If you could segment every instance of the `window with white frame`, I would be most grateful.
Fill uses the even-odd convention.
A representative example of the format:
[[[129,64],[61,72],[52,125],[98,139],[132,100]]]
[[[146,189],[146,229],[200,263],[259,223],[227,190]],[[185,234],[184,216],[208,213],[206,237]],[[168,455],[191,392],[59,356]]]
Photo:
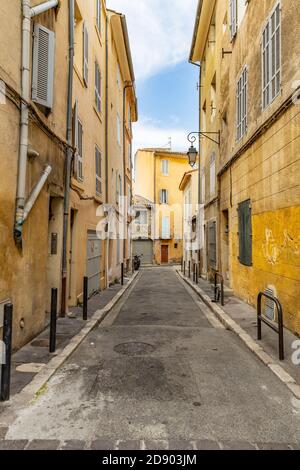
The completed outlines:
[[[262,69],[263,75],[262,82],[262,95],[263,109],[265,109],[276,97],[280,92],[281,80],[281,14],[280,3],[278,3],[272,12],[263,31],[262,40]]]
[[[98,112],[101,112],[101,75],[100,68],[96,60],[95,62],[95,105]]]
[[[236,137],[238,142],[242,138],[247,131],[247,91],[248,85],[247,81],[248,77],[248,71],[247,66],[245,66],[238,80],[237,85],[237,93],[236,91],[237,97],[236,101],[237,113],[237,135]]]
[[[117,114],[117,140],[119,145],[121,146],[121,120],[119,114]]]
[[[101,31],[101,0],[96,0],[96,24],[99,31],[100,33]]]
[[[168,191],[166,189],[162,189],[160,192],[160,204],[168,204]]]
[[[99,195],[103,194],[102,193],[102,162],[101,153],[98,147],[96,145],[95,148],[95,159],[96,179],[96,193]]]
[[[169,161],[167,160],[162,160],[161,163],[161,169],[162,173],[164,176],[168,176],[169,174]]]
[[[79,180],[83,180],[83,127],[81,121],[78,119],[77,123],[78,127],[77,133],[78,137],[77,156],[77,177]]]
[[[216,185],[216,157],[214,152],[211,156],[210,161],[210,194],[211,196],[215,195]]]

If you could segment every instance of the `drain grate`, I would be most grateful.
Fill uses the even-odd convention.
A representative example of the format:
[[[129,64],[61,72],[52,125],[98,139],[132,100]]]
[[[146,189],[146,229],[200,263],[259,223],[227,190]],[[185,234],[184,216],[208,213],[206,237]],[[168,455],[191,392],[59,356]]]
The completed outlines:
[[[150,344],[137,342],[129,342],[131,343],[125,343],[119,344],[113,348],[116,353],[129,356],[138,356],[150,354],[155,350],[154,346]]]

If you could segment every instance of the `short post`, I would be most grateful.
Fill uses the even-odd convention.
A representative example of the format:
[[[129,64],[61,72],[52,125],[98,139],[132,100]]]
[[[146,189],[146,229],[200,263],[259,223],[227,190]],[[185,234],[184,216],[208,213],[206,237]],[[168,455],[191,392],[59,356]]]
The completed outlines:
[[[122,263],[121,266],[121,284],[123,287],[124,283],[124,263]]]
[[[189,261],[188,266],[188,276],[190,280],[191,277],[191,261]]]
[[[8,401],[10,398],[10,387],[11,365],[12,343],[12,330],[13,308],[13,304],[5,304],[4,309],[3,337],[5,357],[2,365],[1,376],[1,390],[0,397],[1,401]]]
[[[198,272],[198,265],[197,263],[195,267],[196,269],[196,280],[195,281],[198,286],[199,279]]]
[[[183,266],[183,273],[185,277],[186,274],[186,261],[184,261]]]
[[[51,308],[50,329],[49,353],[54,353],[56,350],[56,339],[57,319],[57,289],[55,288],[54,290],[54,287],[51,291]]]
[[[88,317],[88,277],[84,277],[83,296],[83,320],[86,321],[87,321]]]

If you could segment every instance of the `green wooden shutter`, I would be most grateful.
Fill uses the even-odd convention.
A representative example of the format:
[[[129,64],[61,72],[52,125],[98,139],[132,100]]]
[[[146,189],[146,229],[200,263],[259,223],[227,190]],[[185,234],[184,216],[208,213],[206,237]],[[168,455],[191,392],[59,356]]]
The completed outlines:
[[[251,201],[247,200],[239,204],[238,209],[239,231],[239,259],[240,263],[246,266],[252,266],[252,222]]]

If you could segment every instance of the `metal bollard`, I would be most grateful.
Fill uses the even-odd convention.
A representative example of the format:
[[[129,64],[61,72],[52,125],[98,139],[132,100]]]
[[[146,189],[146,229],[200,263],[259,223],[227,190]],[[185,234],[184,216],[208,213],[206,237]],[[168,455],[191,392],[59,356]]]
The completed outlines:
[[[121,284],[123,287],[124,283],[124,263],[122,263],[121,266]]]
[[[184,261],[183,268],[183,273],[185,277],[186,275],[186,261]]]
[[[83,296],[83,320],[86,321],[87,321],[88,317],[88,277],[84,277]]]
[[[198,286],[199,281],[198,270],[198,265],[197,263],[195,267],[196,269],[196,277],[195,281]]]
[[[189,261],[188,266],[188,276],[190,280],[191,277],[191,261]]]
[[[51,290],[51,310],[50,329],[49,353],[54,353],[56,350],[56,339],[57,319],[57,290],[56,288]]]
[[[3,340],[5,347],[5,364],[2,364],[1,375],[1,386],[0,401],[8,401],[10,398],[10,387],[11,365],[12,343],[12,330],[13,308],[13,304],[6,304],[4,307],[4,312],[3,335]]]

